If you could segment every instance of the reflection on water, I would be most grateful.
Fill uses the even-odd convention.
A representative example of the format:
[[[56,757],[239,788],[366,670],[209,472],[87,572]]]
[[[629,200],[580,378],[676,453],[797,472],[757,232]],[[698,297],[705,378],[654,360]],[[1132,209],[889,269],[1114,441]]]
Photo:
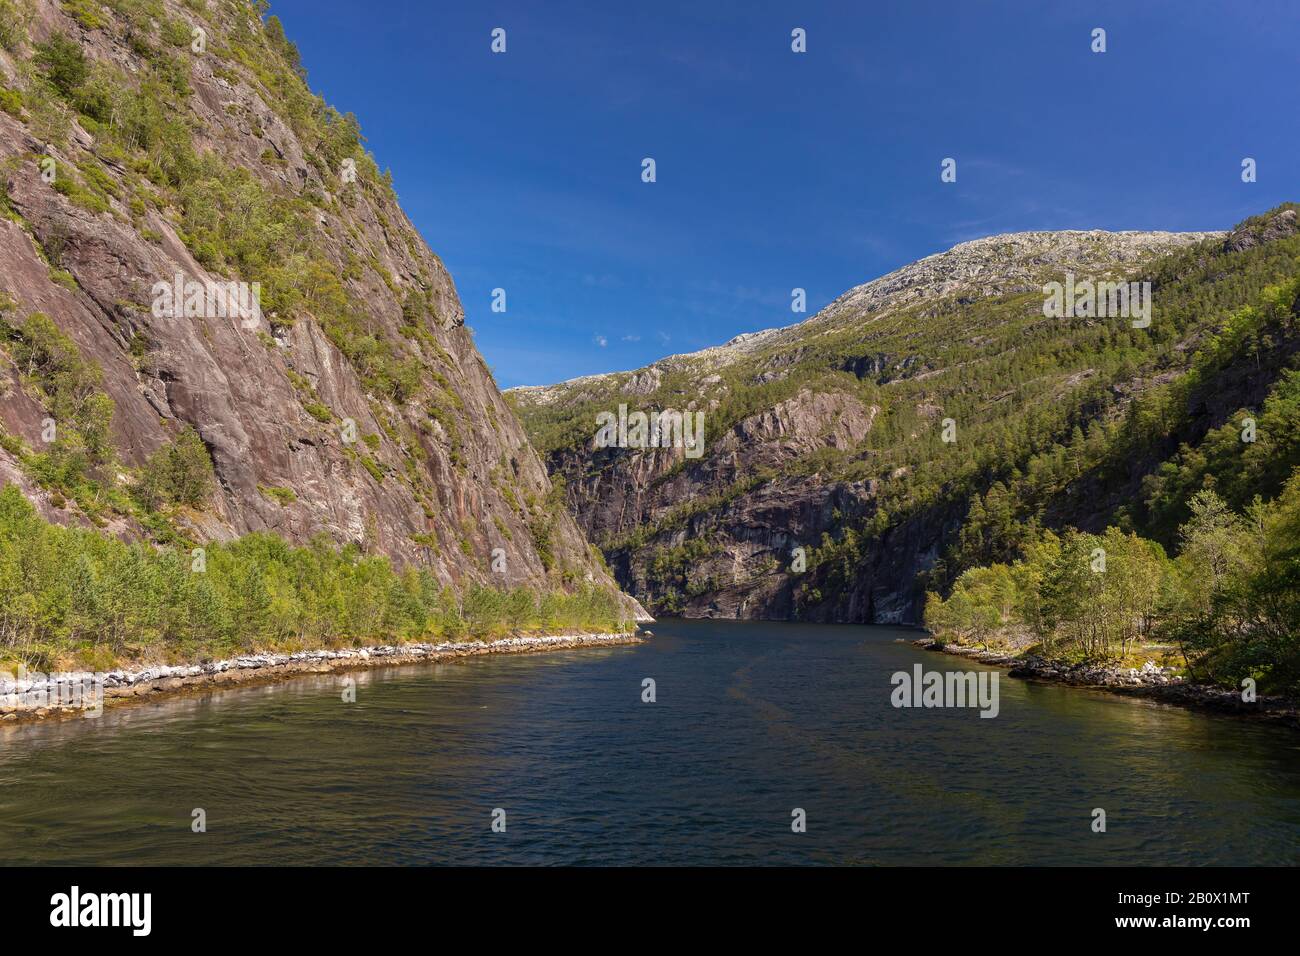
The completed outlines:
[[[286,683],[107,709],[103,718],[0,728],[0,863],[404,863],[760,863],[1235,864],[1300,862],[1300,733],[1101,694],[1002,678],[1000,716],[981,720],[976,710],[893,709],[889,676],[922,661],[928,670],[983,667],[927,653],[898,640],[912,633],[888,628],[661,621],[647,645],[502,657],[356,672],[356,703],[343,702],[343,675],[309,675]],[[807,810],[808,832],[791,833],[791,809]],[[1094,807],[1106,809],[1108,832],[1090,831]],[[191,833],[191,811],[205,809],[208,832]],[[641,703],[643,678],[656,680],[657,703]],[[507,810],[507,832],[490,832],[495,807]]]

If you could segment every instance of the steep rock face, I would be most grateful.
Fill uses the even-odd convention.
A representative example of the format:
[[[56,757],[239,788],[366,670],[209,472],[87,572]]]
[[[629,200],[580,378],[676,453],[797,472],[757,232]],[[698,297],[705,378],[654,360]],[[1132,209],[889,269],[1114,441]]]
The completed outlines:
[[[1198,341],[1267,284],[1294,271],[1295,211],[1287,208],[1226,233],[1100,232],[1027,233],[969,241],[850,291],[804,323],[745,335],[703,352],[668,357],[647,368],[508,391],[553,474],[565,477],[570,508],[602,549],[621,583],[654,610],[691,616],[862,622],[919,622],[929,574],[949,574],[943,564],[959,541],[973,501],[1002,482],[1053,474],[1027,516],[1035,522],[1085,527],[1099,514],[1114,515],[1117,502],[1081,474],[1072,479],[1070,461],[1122,417],[1135,397],[1175,380],[1187,370]],[[704,456],[690,461],[679,449],[593,448],[594,413],[622,404],[650,411],[666,407],[704,410],[707,436]],[[1078,279],[1153,280],[1156,324],[1148,334],[1123,316],[1045,318],[1043,284],[1069,275]],[[1119,493],[1138,498],[1141,479],[1178,445],[1177,434],[1152,445]],[[1224,394],[1214,421],[1263,394],[1262,386]],[[1290,350],[1255,377],[1272,382]]]
[[[589,447],[584,450],[556,456],[559,472],[567,478],[572,502],[599,501],[601,506],[578,513],[580,522],[595,542],[607,541],[652,524],[686,502],[724,493],[736,483],[765,471],[772,471],[820,448],[849,448],[866,438],[879,408],[864,406],[856,397],[837,393],[816,393],[806,390],[772,408],[743,419],[710,446],[708,456],[693,464],[684,447],[634,449]]]
[[[451,278],[401,210],[390,188],[360,149],[342,169],[303,133],[309,121],[290,113],[280,92],[296,81],[282,41],[271,38],[248,2],[155,0],[78,17],[54,0],[31,2],[28,40],[0,53],[0,81],[24,94],[25,108],[0,113],[0,167],[10,216],[0,220],[0,288],[11,300],[11,318],[46,313],[103,372],[103,387],[114,403],[112,434],[123,487],[147,458],[188,424],[211,453],[218,489],[208,506],[178,515],[198,537],[223,539],[264,529],[301,543],[320,533],[408,563],[426,564],[447,584],[491,581],[540,586],[613,583],[564,508],[554,507],[547,474],[475,347]],[[218,271],[194,234],[237,230],[240,208],[202,212],[185,176],[166,183],[142,157],[113,146],[111,109],[101,123],[66,109],[62,130],[50,133],[44,104],[54,98],[33,62],[33,49],[61,33],[80,46],[92,84],[102,71],[126,87],[143,83],[167,62],[182,73],[178,121],[194,154],[245,177],[251,208],[281,202],[300,234],[281,236],[285,259],[309,249],[316,266],[340,278],[347,306],[332,305],[333,328],[307,286],[285,311],[260,317],[175,316],[158,307],[157,283],[245,280],[269,285],[263,295],[282,303],[273,276]],[[8,354],[0,352],[3,430],[39,451],[46,411]],[[0,481],[17,482],[52,521],[85,522],[78,508],[39,487],[11,449],[0,449]],[[406,377],[399,387],[377,387],[366,349]],[[100,515],[95,521],[124,536],[140,532],[128,515]],[[42,158],[52,159],[56,177],[69,177],[78,189],[61,191],[42,176]],[[504,578],[489,569],[493,549],[504,552]],[[194,29],[205,31],[206,51],[188,47]],[[331,113],[329,136],[351,123]],[[180,27],[174,51],[162,39]],[[93,186],[101,202],[79,202]],[[310,122],[325,114],[320,103],[311,107]]]

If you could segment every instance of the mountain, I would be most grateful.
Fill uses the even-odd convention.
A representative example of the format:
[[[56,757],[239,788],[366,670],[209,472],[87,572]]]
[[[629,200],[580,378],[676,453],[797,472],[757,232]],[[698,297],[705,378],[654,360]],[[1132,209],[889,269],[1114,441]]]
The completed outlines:
[[[749,334],[702,352],[671,356],[644,368],[506,392],[555,477],[563,479],[571,511],[604,552],[622,585],[656,611],[697,616],[857,622],[919,622],[926,588],[946,589],[963,569],[1010,556],[1039,527],[1103,528],[1111,522],[1174,533],[1186,503],[1161,499],[1157,477],[1186,442],[1194,446],[1237,411],[1263,403],[1291,362],[1298,342],[1289,328],[1272,329],[1271,348],[1236,357],[1194,389],[1187,388],[1198,353],[1274,285],[1297,274],[1296,209],[1288,205],[1224,233],[1032,232],[968,241],[851,290],[811,318],[795,325]],[[612,447],[597,441],[597,415],[620,413],[637,411],[703,411],[704,447]],[[1046,315],[1046,284],[1081,289],[1084,281],[1150,282],[1150,315]]]
[[[568,591],[582,585],[613,592],[611,577],[557,497],[546,472],[473,343],[452,279],[402,211],[390,180],[364,149],[356,118],[339,114],[310,92],[298,54],[277,20],[245,0],[0,0],[0,394],[0,484],[16,484],[46,520],[157,544],[231,541],[254,532],[272,533],[297,546],[320,540],[427,571],[434,582],[456,589],[488,584]]]

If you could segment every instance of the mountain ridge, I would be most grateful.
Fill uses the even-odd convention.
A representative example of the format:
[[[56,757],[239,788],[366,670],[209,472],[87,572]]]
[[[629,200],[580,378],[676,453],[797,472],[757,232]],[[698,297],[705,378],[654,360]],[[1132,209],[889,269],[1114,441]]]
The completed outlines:
[[[1006,247],[1020,248],[1036,240],[1062,244],[1075,240],[1089,240],[1108,245],[1109,261],[1105,263],[1111,271],[1160,249],[1227,235],[1225,231],[1180,232],[1129,230],[1114,231],[1096,229],[1037,231],[997,234],[958,243],[949,248],[914,261],[847,290],[814,315],[788,325],[741,333],[723,343],[690,352],[670,354],[636,369],[581,376],[548,385],[516,386],[504,390],[522,401],[550,404],[561,398],[559,391],[600,382],[621,375],[635,375],[657,367],[670,367],[707,358],[740,357],[799,330],[809,328],[820,321],[833,320],[838,311],[866,300],[889,297],[891,292],[920,290],[919,295],[950,293],[970,286],[973,276],[964,282],[945,276],[941,279],[930,276],[928,267],[950,263],[990,263],[990,256],[969,254],[991,250],[1005,252]],[[1101,265],[1097,260],[1079,259],[1079,264]],[[932,287],[947,283],[949,287],[941,292]],[[1051,266],[1050,256],[1037,264]],[[929,276],[931,287],[926,289],[923,277]],[[997,264],[1006,266],[1005,256]],[[1019,278],[1029,279],[1027,272]]]
[[[1103,519],[1102,509],[1070,495],[1072,461],[1123,429],[1132,408],[1183,378],[1197,349],[1224,319],[1295,270],[1295,210],[1287,206],[1225,231],[1190,233],[1074,231],[1021,233],[973,240],[851,289],[805,322],[754,334],[736,344],[664,359],[640,369],[508,393],[554,476],[563,478],[571,511],[602,549],[623,585],[660,612],[701,616],[793,618],[849,622],[919,622],[924,589],[946,583],[972,560],[989,558],[961,535],[974,502],[1024,486],[1027,500],[1016,505],[1019,522],[1091,525]],[[705,453],[693,462],[675,448],[593,448],[594,413],[623,404],[640,409],[703,410],[707,415]],[[1071,274],[1082,278],[1151,282],[1155,323],[1146,330],[1121,317],[1046,317],[1044,285]],[[1177,447],[1170,435],[1140,455],[1152,469]],[[1220,402],[1261,398],[1271,378],[1252,390],[1226,390]],[[808,573],[790,572],[795,548],[804,550]]]

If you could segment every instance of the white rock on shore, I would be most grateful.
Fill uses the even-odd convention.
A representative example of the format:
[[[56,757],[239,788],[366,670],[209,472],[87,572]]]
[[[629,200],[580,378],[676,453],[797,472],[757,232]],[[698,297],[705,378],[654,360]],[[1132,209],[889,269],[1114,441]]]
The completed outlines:
[[[399,645],[379,645],[355,649],[302,651],[289,654],[256,654],[192,665],[153,665],[134,671],[119,669],[106,672],[70,672],[24,675],[0,674],[0,712],[8,715],[62,708],[59,701],[68,699],[72,688],[84,688],[117,689],[143,686],[160,680],[200,677],[235,671],[253,671],[293,664],[344,661],[368,662],[392,657],[417,658],[459,653],[486,653],[532,649],[540,650],[559,645],[580,645],[621,644],[636,640],[632,634],[581,634],[506,638],[493,641],[418,643]],[[90,703],[61,709],[90,709],[102,702],[103,694],[98,692]]]

